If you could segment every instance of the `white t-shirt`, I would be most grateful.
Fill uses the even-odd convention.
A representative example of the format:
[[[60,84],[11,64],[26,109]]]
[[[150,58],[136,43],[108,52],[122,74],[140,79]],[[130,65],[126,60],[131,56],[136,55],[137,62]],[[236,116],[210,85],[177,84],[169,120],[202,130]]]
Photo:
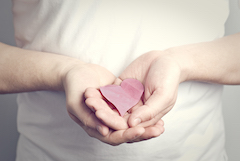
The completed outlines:
[[[135,59],[143,53],[153,50],[162,50],[170,47],[212,40],[224,36],[224,24],[228,15],[228,0],[222,0],[117,0],[13,0],[13,9],[16,41],[18,46],[26,49],[43,51],[75,57],[87,62],[98,64],[105,67],[117,76]],[[18,128],[20,135],[17,151],[17,161],[111,161],[144,161],[148,160],[153,161],[191,161],[196,160],[219,161],[227,160],[224,147],[225,137],[221,106],[221,97],[222,89],[221,85],[189,81],[180,84],[177,102],[173,109],[163,118],[166,130],[164,134],[157,138],[142,142],[131,144],[123,144],[119,146],[113,147],[88,136],[84,130],[80,127],[68,116],[65,105],[65,94],[60,92],[43,91],[18,94],[18,100],[19,109],[18,114]]]

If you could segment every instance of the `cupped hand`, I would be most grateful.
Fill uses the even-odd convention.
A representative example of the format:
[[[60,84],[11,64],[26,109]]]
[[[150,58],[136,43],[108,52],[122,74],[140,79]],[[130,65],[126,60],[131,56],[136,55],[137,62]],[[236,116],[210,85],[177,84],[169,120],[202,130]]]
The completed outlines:
[[[128,120],[128,124],[132,127],[139,126],[147,126],[156,124],[162,117],[172,109],[176,101],[178,88],[180,82],[182,81],[181,68],[179,65],[177,60],[172,57],[171,53],[162,51],[151,51],[141,56],[131,63],[122,73],[119,78],[123,80],[127,78],[134,78],[140,81],[144,84],[145,90],[143,97],[143,105],[136,108],[132,108],[131,113]]]
[[[124,141],[129,143],[142,141],[157,137],[163,133],[164,131],[164,124],[162,120],[160,120],[156,123],[153,125],[149,125],[133,127],[129,127],[127,122],[128,122],[129,117],[131,114],[131,110],[130,110],[122,117],[114,106],[109,101],[104,98],[99,90],[95,88],[88,88],[85,93],[86,100],[85,102],[88,107],[93,111],[98,119],[110,128],[111,132],[115,133],[131,131],[133,132],[137,129],[134,128],[142,128],[142,133],[137,136],[137,137],[131,134],[132,136],[130,140]],[[133,108],[136,109],[144,104],[143,103],[141,99]],[[114,84],[119,86],[122,81],[120,79],[116,79],[115,83]],[[120,138],[119,141],[121,140]]]
[[[175,103],[177,98],[177,94],[179,83],[183,81],[186,76],[182,74],[182,70],[180,65],[176,57],[172,56],[172,53],[168,51],[151,51],[141,56],[131,63],[122,73],[117,80],[113,83],[119,85],[121,81],[128,78],[132,78],[136,79],[140,81],[144,84],[145,89],[144,94],[141,101],[135,106],[122,118],[118,114],[118,113],[110,108],[112,104],[106,103],[107,101],[102,98],[99,91],[95,89],[95,95],[93,94],[94,89],[87,89],[85,96],[86,96],[86,104],[94,111],[97,118],[111,129],[117,130],[121,130],[121,127],[117,124],[124,121],[121,120],[125,120],[130,128],[138,127],[142,127],[146,130],[141,136],[133,141],[139,141],[149,139],[160,135],[164,131],[162,117],[170,111],[173,107]]]
[[[99,133],[103,135],[107,135],[109,132],[109,128],[102,123],[97,119],[92,111],[88,108],[86,106],[84,102],[85,98],[84,99],[84,94],[85,90],[89,87],[95,87],[97,88],[103,85],[110,84],[115,80],[115,76],[110,72],[106,69],[100,66],[92,64],[79,63],[71,62],[74,65],[72,65],[66,69],[63,73],[64,73],[62,77],[63,86],[66,94],[67,110],[70,117],[77,123],[88,133],[89,129],[97,129]]]
[[[64,76],[62,78],[63,86],[66,94],[67,110],[70,117],[86,131],[88,135],[108,144],[113,145],[118,145],[122,143],[129,142],[136,140],[145,132],[145,128],[141,127],[128,128],[127,122],[124,120],[119,120],[117,123],[118,130],[114,130],[97,118],[95,114],[91,109],[86,106],[85,101],[84,93],[87,88],[91,87],[98,88],[105,85],[112,84],[115,79],[116,79],[114,75],[104,68],[100,66],[92,64],[75,64],[70,68],[66,69]]]

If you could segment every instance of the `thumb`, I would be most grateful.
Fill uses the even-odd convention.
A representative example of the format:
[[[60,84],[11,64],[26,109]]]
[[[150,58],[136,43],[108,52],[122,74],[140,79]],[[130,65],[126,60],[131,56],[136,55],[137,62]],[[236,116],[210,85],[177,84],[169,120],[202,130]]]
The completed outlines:
[[[165,114],[171,110],[175,103],[176,99],[176,94],[163,94],[163,92],[159,92],[159,90],[155,90],[151,96],[150,94],[150,96],[143,105],[137,108],[133,111],[132,112],[129,118],[128,123],[130,127],[134,127],[138,125],[141,126],[146,127],[151,125],[155,125]]]

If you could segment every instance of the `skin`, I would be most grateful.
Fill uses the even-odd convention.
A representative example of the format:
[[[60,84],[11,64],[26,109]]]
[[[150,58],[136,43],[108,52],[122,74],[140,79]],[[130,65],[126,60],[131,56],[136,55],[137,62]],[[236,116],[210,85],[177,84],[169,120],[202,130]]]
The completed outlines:
[[[213,83],[233,85],[240,84],[240,33],[209,42],[205,42],[176,47],[161,51],[152,51],[142,55],[130,64],[119,77],[118,80],[123,80],[127,78],[134,78],[139,80],[145,85],[145,90],[141,105],[132,109],[129,114],[127,122],[130,127],[145,127],[156,125],[161,119],[165,115],[173,108],[177,98],[178,87],[181,82],[188,81],[201,81]],[[90,100],[87,99],[86,104],[96,110],[95,115],[107,125],[113,127],[112,125],[108,124],[112,120],[111,113],[107,110],[107,106],[99,106],[99,104],[93,104],[90,102],[100,99],[91,95],[91,91],[97,93],[98,89],[86,89]],[[98,113],[105,113],[106,114],[100,114]],[[154,130],[150,132],[154,133]]]
[[[152,51],[142,55],[134,61],[125,69],[121,75],[117,78],[104,68],[97,65],[85,63],[77,59],[49,53],[25,50],[0,43],[0,93],[12,93],[45,90],[65,91],[69,116],[77,123],[91,136],[111,145],[117,145],[127,142],[137,142],[153,138],[162,134],[164,130],[161,118],[173,108],[177,97],[177,90],[180,83],[186,81],[193,80],[224,84],[240,84],[240,43],[240,34],[233,35],[210,42],[206,42],[171,48],[164,51]],[[139,80],[145,85],[145,92],[143,97],[139,104],[132,108],[123,118],[119,116],[99,93],[98,88],[109,84],[120,84],[125,78],[134,78]]]
[[[110,145],[118,145],[127,142],[131,142],[137,139],[142,140],[141,136],[149,130],[142,127],[134,127],[130,128],[125,120],[123,120],[116,125],[120,128],[116,130],[111,129],[103,123],[95,116],[93,111],[87,107],[84,101],[84,93],[88,87],[98,88],[114,82],[116,77],[106,69],[98,65],[92,64],[88,64],[77,59],[50,53],[26,50],[0,43],[0,94],[25,92],[45,90],[64,91],[66,94],[66,103],[67,101],[66,109],[70,117],[86,131],[90,137],[94,137]],[[161,126],[160,129],[164,129],[160,123],[157,127]],[[151,138],[155,136],[150,136],[147,138]]]

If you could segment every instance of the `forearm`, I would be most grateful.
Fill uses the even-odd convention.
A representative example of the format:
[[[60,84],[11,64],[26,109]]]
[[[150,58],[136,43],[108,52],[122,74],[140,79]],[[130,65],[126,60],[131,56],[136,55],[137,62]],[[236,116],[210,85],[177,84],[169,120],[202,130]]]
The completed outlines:
[[[10,46],[0,43],[0,93],[10,93],[31,91],[40,90],[63,90],[61,79],[63,73],[75,63],[80,63],[85,64],[79,60],[55,54],[34,51],[26,50],[15,47]]]
[[[173,48],[168,50],[168,52],[178,63],[182,71],[182,76],[181,81],[193,80],[204,81],[222,84],[240,84],[240,33],[237,34],[218,39],[213,41],[178,47]]]

